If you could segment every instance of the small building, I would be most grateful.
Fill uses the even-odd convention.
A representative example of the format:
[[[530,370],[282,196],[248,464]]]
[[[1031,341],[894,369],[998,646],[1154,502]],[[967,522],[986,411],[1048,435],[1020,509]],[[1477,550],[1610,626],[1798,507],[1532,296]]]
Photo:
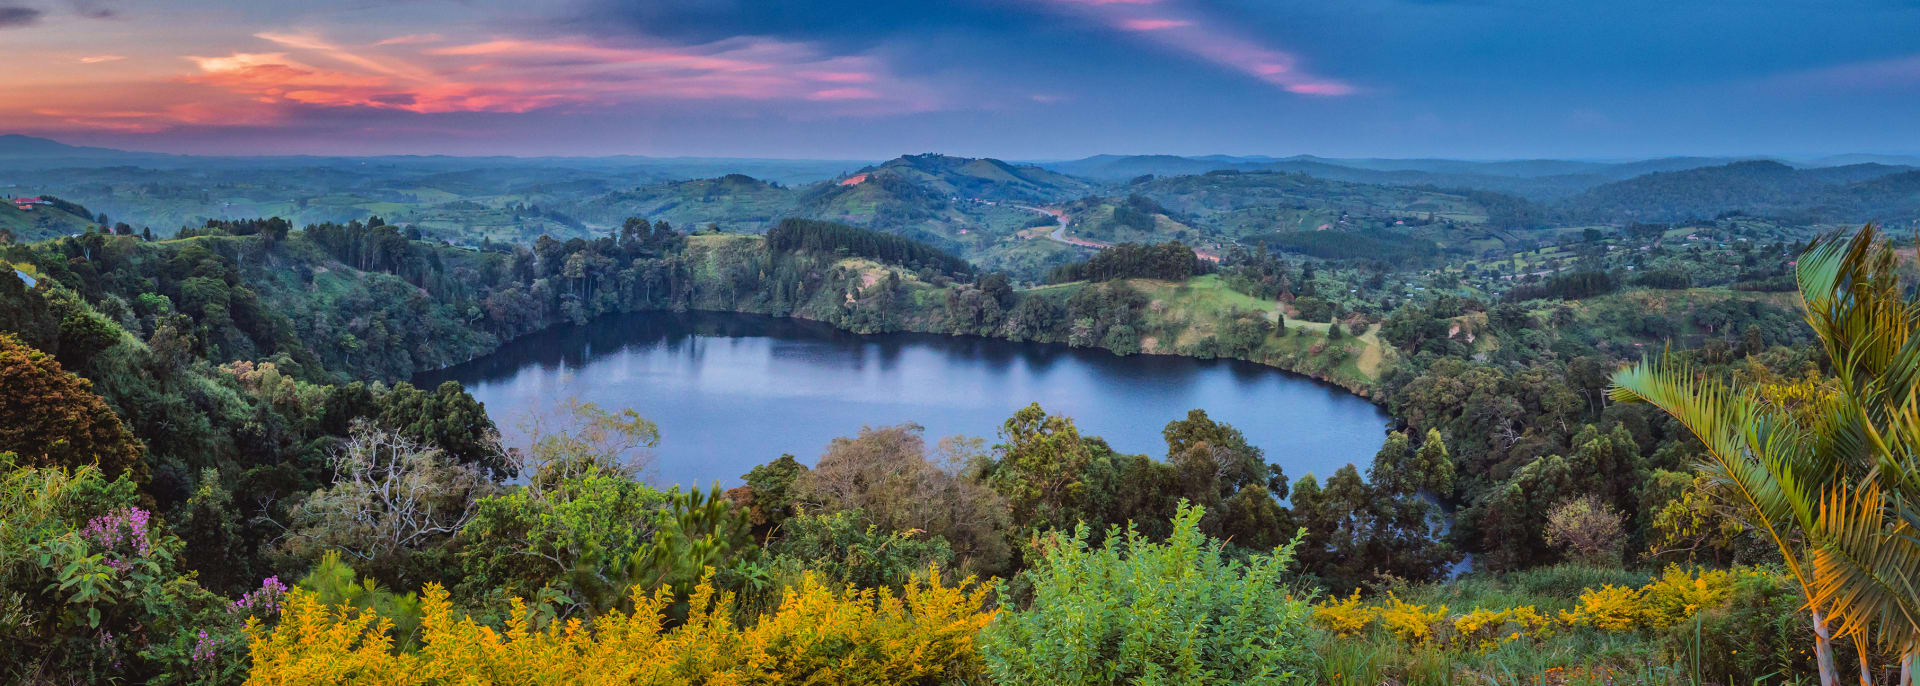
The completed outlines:
[[[18,210],[25,211],[31,211],[34,206],[51,204],[50,202],[40,197],[16,197],[11,200]]]

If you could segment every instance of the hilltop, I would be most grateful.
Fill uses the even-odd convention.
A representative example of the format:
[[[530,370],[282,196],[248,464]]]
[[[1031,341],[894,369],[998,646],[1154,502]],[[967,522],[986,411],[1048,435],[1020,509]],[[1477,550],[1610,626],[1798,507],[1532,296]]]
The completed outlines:
[[[31,209],[22,210],[12,202],[14,194],[0,194],[0,230],[7,237],[16,242],[30,242],[81,233],[98,228],[97,219],[87,208],[63,200],[48,198],[48,203],[31,205]]]

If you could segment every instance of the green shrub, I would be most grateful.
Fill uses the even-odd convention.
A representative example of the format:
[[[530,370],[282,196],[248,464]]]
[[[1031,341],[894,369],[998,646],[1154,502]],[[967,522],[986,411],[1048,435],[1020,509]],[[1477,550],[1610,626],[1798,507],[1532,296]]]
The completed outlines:
[[[0,453],[0,683],[35,683],[238,683],[246,664],[240,616],[229,610],[232,604],[200,587],[179,563],[182,545],[152,514],[138,506],[133,484],[125,477],[108,480],[97,468],[22,467],[10,453]]]
[[[1221,683],[1266,684],[1307,683],[1312,661],[1307,599],[1288,592],[1286,570],[1293,559],[1294,543],[1236,562],[1223,555],[1223,543],[1198,531],[1204,508],[1181,503],[1173,520],[1173,532],[1165,543],[1153,543],[1130,527],[1123,538],[1116,530],[1099,549],[1088,546],[1090,528],[1082,523],[1071,536],[1056,531],[1042,541],[1039,562],[1026,573],[1032,589],[1032,603],[1023,610],[1004,611],[982,634],[982,648],[991,676],[999,683],[1107,684],[1112,683]],[[1002,591],[1003,607],[1015,607],[1013,593]]]
[[[888,588],[899,592],[914,576],[924,575],[930,567],[943,568],[951,564],[954,555],[947,542],[941,537],[882,530],[865,522],[859,509],[833,513],[804,515],[788,520],[785,526],[786,537],[770,546],[767,551],[775,556],[774,564],[814,571],[824,580],[837,585],[849,584],[862,588]]]
[[[337,608],[346,615],[357,616],[367,613],[381,617],[391,624],[396,647],[405,652],[418,649],[421,634],[423,614],[420,598],[414,592],[398,593],[382,588],[374,578],[360,576],[353,567],[342,561],[338,552],[328,551],[311,571],[297,583],[298,587],[312,594],[320,604]]]
[[[1696,621],[1679,622],[1668,629],[1664,637],[1667,648],[1677,661],[1691,668],[1697,659],[1699,677],[1708,681],[1735,684],[1790,681],[1795,676],[1814,677],[1811,641],[1806,638],[1810,619],[1801,611],[1802,599],[1790,580],[1778,574],[1741,574],[1733,584],[1730,602],[1698,613]]]
[[[1511,574],[1508,582],[1514,590],[1524,595],[1545,596],[1570,600],[1576,599],[1585,589],[1611,586],[1639,588],[1652,581],[1652,575],[1646,572],[1625,570],[1612,567],[1599,567],[1576,564],[1563,564]]]

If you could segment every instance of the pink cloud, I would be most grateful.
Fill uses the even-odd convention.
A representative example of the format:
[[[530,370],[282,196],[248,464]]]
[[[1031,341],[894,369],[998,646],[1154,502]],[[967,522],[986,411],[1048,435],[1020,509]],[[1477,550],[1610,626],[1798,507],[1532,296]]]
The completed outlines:
[[[875,80],[875,74],[860,72],[809,72],[801,75],[818,81],[836,83],[867,83]]]
[[[1178,20],[1154,18],[1147,19],[1131,19],[1123,20],[1118,24],[1121,28],[1131,31],[1152,31],[1191,26],[1192,22],[1184,20]]]
[[[1333,96],[1341,96],[1353,94],[1357,92],[1356,88],[1348,84],[1337,82],[1299,82],[1282,86],[1290,92],[1306,95]]]
[[[876,99],[881,97],[879,93],[863,88],[836,88],[816,91],[807,97],[813,100],[857,100]]]
[[[1265,45],[1199,18],[1175,18],[1159,7],[1148,10],[1147,5],[1160,5],[1159,0],[1052,0],[1058,6],[1159,44],[1170,49],[1243,73],[1292,93],[1316,96],[1343,96],[1359,92],[1357,87],[1339,80],[1317,75],[1300,67],[1300,60],[1291,53]]]
[[[810,44],[759,37],[739,37],[707,43],[606,43],[578,37],[537,38],[503,35],[455,41],[428,34],[400,36],[373,43],[336,42],[316,33],[258,32],[249,41],[182,57],[170,74],[164,61],[142,59],[138,69],[127,68],[135,60],[84,67],[95,74],[89,88],[74,88],[63,82],[15,84],[0,97],[0,129],[49,133],[72,131],[156,133],[190,127],[279,126],[315,115],[314,110],[343,109],[419,114],[460,113],[519,113],[548,109],[582,113],[630,108],[726,107],[737,101],[787,101],[782,115],[800,119],[853,116],[881,116],[938,109],[946,102],[930,85],[900,77],[876,56],[827,56]],[[78,69],[83,53],[63,57]]]
[[[449,45],[413,46],[426,40],[386,41],[370,46],[342,46],[312,35],[263,32],[255,36],[282,49],[266,53],[236,52],[223,56],[187,58],[200,70],[182,80],[243,96],[254,105],[296,104],[309,106],[383,109],[422,113],[471,112],[519,112],[573,105],[602,105],[636,101],[745,99],[749,100],[864,101],[861,112],[916,111],[932,107],[924,89],[891,76],[876,59],[858,56],[824,57],[803,44],[758,38],[737,38],[699,45],[612,46],[577,38],[541,39],[502,37]]]

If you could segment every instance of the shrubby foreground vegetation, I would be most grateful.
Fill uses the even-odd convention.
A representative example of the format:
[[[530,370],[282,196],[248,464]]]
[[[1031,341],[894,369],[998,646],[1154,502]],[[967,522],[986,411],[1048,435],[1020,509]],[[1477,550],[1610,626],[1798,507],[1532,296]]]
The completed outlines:
[[[166,242],[100,233],[5,249],[0,258],[40,276],[32,289],[0,272],[0,385],[0,445],[6,476],[0,487],[0,646],[10,679],[28,682],[973,683],[1835,683],[1844,670],[1886,684],[1915,652],[1914,427],[1909,333],[1920,317],[1898,288],[1905,268],[1868,233],[1819,243],[1789,276],[1783,246],[1751,246],[1717,279],[1760,289],[1706,292],[1620,277],[1629,271],[1710,277],[1723,255],[1654,252],[1627,258],[1591,243],[1564,277],[1533,279],[1490,294],[1443,270],[1420,278],[1365,262],[1236,252],[1215,269],[1179,243],[1118,247],[1029,289],[921,243],[824,222],[786,222],[768,237],[687,233],[635,219],[611,236],[471,250],[417,240],[377,220],[295,230],[283,221],[215,222]],[[856,331],[916,330],[1263,361],[1341,381],[1387,405],[1399,423],[1370,464],[1291,478],[1236,430],[1195,410],[1168,422],[1164,455],[1129,455],[1038,405],[1016,411],[993,440],[926,440],[916,426],[873,427],[833,443],[809,465],[786,455],[753,469],[738,488],[661,487],[638,478],[660,430],[634,413],[573,402],[527,422],[528,446],[506,449],[485,410],[455,384],[424,390],[394,379],[484,353],[511,336],[608,312],[674,308],[735,310],[820,319]],[[1652,365],[1616,371],[1661,336],[1700,343]],[[1744,298],[1785,276],[1801,289],[1809,327],[1775,296]]]

